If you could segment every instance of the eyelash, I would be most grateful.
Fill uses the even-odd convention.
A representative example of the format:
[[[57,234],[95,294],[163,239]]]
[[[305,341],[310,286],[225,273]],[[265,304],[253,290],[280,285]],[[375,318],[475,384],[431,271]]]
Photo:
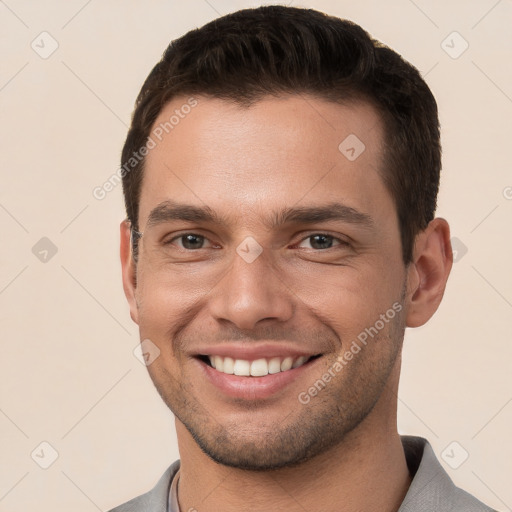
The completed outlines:
[[[334,247],[330,247],[325,249],[312,249],[316,252],[326,251],[335,247],[346,247],[350,246],[349,242],[343,239],[327,233],[319,232],[315,232],[301,239],[298,244],[294,245],[299,245],[306,240],[307,240],[316,236],[322,236],[333,240],[339,242]],[[176,236],[164,242],[164,245],[170,245],[176,240],[178,240],[190,235],[201,238],[205,240],[209,240],[206,236],[196,233],[191,232],[187,232]],[[186,249],[181,247],[178,249],[190,252],[195,252],[202,249],[208,249],[202,247],[199,249]]]

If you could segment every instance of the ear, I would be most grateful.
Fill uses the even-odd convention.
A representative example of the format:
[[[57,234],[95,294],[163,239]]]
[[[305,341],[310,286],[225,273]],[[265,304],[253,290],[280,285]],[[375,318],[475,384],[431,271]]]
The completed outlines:
[[[133,321],[138,324],[138,309],[135,294],[136,296],[136,263],[134,260],[131,245],[131,225],[128,220],[124,220],[120,226],[120,253],[122,269],[122,279],[124,292],[129,304],[130,310],[130,315]]]
[[[413,259],[408,268],[408,306],[406,320],[407,327],[418,327],[426,323],[435,313],[443,297],[448,277],[452,267],[453,257],[450,239],[450,230],[447,221],[441,218],[436,218],[430,222],[426,229],[417,235],[415,241]]]

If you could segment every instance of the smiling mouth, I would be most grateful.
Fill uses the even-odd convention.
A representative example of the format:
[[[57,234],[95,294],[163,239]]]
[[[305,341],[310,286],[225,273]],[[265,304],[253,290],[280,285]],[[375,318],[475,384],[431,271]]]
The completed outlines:
[[[261,358],[251,361],[243,359],[235,359],[229,356],[207,355],[203,355],[197,356],[201,361],[221,373],[232,375],[250,377],[261,377],[274,374],[286,372],[293,369],[298,368],[317,358],[321,357],[321,353],[320,355],[292,357],[292,356],[283,357]]]

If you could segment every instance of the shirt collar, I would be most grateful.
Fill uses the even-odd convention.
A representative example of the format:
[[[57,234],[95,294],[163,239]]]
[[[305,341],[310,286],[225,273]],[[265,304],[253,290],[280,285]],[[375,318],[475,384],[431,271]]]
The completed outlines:
[[[412,479],[411,484],[398,512],[416,512],[425,511],[448,512],[453,509],[453,504],[456,499],[458,489],[438,461],[429,442],[424,438],[412,436],[401,436],[402,443],[407,463]],[[172,482],[168,491],[168,512],[180,512],[177,497],[179,478],[179,461],[173,464],[174,469],[171,473]]]

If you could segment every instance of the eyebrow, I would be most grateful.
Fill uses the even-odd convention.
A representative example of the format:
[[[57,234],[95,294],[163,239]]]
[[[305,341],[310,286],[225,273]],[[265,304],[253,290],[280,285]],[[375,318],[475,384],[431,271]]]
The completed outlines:
[[[179,203],[172,201],[164,201],[151,210],[147,222],[146,227],[151,227],[158,224],[175,220],[194,222],[210,222],[224,224],[226,223],[212,210],[208,206],[200,207]]]
[[[328,221],[341,221],[369,229],[374,227],[374,221],[371,216],[346,205],[335,202],[320,206],[287,207],[271,213],[263,222],[265,226],[271,229],[290,223],[303,224],[311,224]],[[219,215],[208,206],[200,207],[168,200],[161,203],[151,210],[145,229],[163,223],[177,220],[191,222],[207,222],[224,226],[229,226],[229,219]]]

